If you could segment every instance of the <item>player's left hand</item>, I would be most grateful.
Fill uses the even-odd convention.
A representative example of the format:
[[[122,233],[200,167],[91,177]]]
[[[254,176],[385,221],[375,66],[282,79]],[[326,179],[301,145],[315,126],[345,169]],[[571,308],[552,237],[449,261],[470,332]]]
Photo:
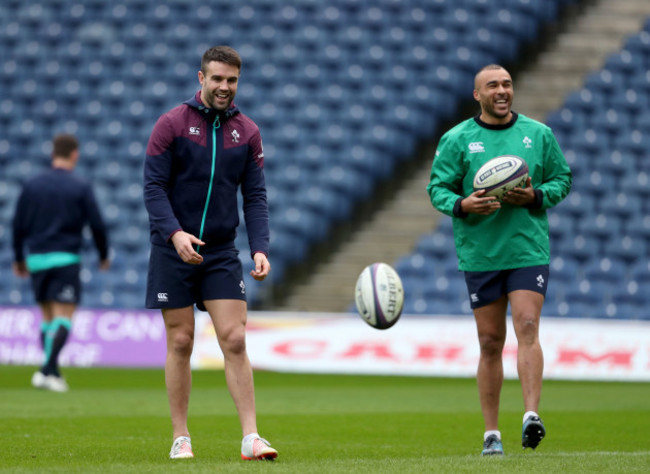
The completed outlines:
[[[522,188],[523,187],[517,187],[512,190],[507,192],[502,198],[502,202],[515,205],[522,206],[532,204],[535,200],[535,195],[534,190],[531,184],[531,177],[528,177],[526,181],[526,186]]]
[[[256,252],[253,256],[255,267],[249,274],[256,280],[261,281],[265,279],[268,275],[271,269],[271,266],[269,261],[265,254],[260,252]]]
[[[25,278],[29,277],[29,272],[27,268],[26,264],[23,260],[22,262],[13,262],[12,266],[13,272],[16,276],[23,278]]]

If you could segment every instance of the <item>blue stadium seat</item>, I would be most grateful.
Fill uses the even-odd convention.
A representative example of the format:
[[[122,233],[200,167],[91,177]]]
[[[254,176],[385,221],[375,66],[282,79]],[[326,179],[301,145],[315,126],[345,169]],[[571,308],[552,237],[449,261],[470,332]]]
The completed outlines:
[[[612,286],[609,282],[605,282],[597,280],[589,280],[585,279],[576,282],[572,285],[568,287],[566,294],[566,300],[573,302],[582,303],[593,306],[606,304],[612,300],[613,296]]]
[[[648,247],[644,239],[638,237],[634,237],[626,235],[621,235],[617,238],[612,239],[605,244],[604,251],[606,255],[610,255],[623,260],[630,264],[636,261],[641,256],[647,255]]]
[[[622,153],[638,157],[646,156],[648,148],[650,150],[650,134],[637,129],[631,129],[633,130],[628,130],[616,136],[613,141],[613,146]]]
[[[625,174],[636,173],[635,168],[635,160],[631,159],[627,156],[624,156],[619,150],[611,150],[607,152],[596,156],[595,161],[594,168],[604,175],[608,175],[616,178],[618,186],[616,187],[619,189],[625,189],[620,181]]]
[[[271,220],[270,243],[274,260],[280,260],[290,264],[303,261],[307,253],[309,243],[291,230],[275,224],[275,221]]]
[[[303,208],[297,204],[288,207],[275,214],[273,218],[276,228],[285,229],[298,235],[302,235],[311,242],[317,242],[323,240],[326,236],[327,222],[323,217],[310,210]]]
[[[634,74],[638,71],[645,71],[645,66],[643,56],[637,52],[632,53],[632,52],[626,49],[621,50],[616,52],[607,57],[605,63],[604,68],[615,73],[621,73],[624,75],[629,75]]]
[[[538,26],[534,17],[505,8],[495,9],[489,11],[485,17],[481,18],[483,24],[490,29],[498,31],[508,35],[512,35],[525,44],[530,42],[538,35]]]
[[[637,34],[630,36],[625,40],[624,48],[632,54],[638,54],[647,56],[647,53],[650,49],[650,31],[642,31]]]
[[[647,289],[640,286],[638,282],[634,280],[626,281],[621,285],[615,285],[613,293],[613,302],[620,304],[631,304],[640,306],[645,305],[647,309],[650,307],[650,293]]]
[[[442,232],[434,232],[431,234],[427,234],[421,237],[415,247],[426,256],[438,260],[443,260],[449,256],[455,256],[455,246],[453,236]]]
[[[573,283],[579,278],[583,278],[583,273],[579,261],[574,257],[570,255],[554,255],[551,260],[550,265],[551,282],[558,281],[562,282],[561,288],[563,287],[568,283]],[[552,243],[552,253],[554,253],[555,246]],[[553,286],[557,286],[554,284],[549,284],[549,289]]]
[[[611,238],[618,238],[621,234],[623,230],[623,225],[622,218],[616,215],[615,213],[604,212],[602,213],[585,215],[585,216],[577,222],[577,229],[579,234],[597,237],[602,240],[607,240]]]
[[[488,58],[492,56],[501,63],[507,64],[515,59],[519,51],[519,46],[517,42],[513,42],[506,34],[491,30],[485,27],[481,27],[469,32],[465,37],[471,50],[476,51],[482,51],[488,54]],[[489,61],[486,57],[486,63]]]
[[[594,236],[578,234],[574,237],[560,241],[555,247],[557,255],[569,258],[574,258],[583,263],[589,260],[595,255],[600,255],[601,249],[601,245],[598,239]]]
[[[548,214],[549,230],[549,234],[551,241],[559,241],[572,236],[575,234],[575,227],[576,221],[570,217],[568,215],[556,212],[552,212]]]
[[[333,190],[312,184],[302,188],[297,192],[306,207],[314,212],[316,215],[325,216],[332,220],[339,221],[348,216],[351,211],[351,203],[340,194]]]
[[[598,206],[600,211],[607,214],[621,217],[625,219],[638,219],[642,214],[642,201],[629,196],[626,192],[621,192],[619,193],[610,193],[602,199]]]
[[[607,133],[603,133],[591,127],[587,128],[582,130],[576,130],[574,135],[570,138],[570,146],[579,154],[586,156],[596,155],[609,148],[611,140]]]
[[[570,132],[583,129],[587,127],[587,121],[588,115],[581,111],[567,107],[563,107],[562,109],[549,113],[545,123],[555,131],[553,132]]]
[[[586,263],[584,267],[584,277],[587,281],[594,282],[602,282],[610,284],[619,284],[625,280],[627,276],[627,266],[625,262],[621,260],[613,259],[608,257],[600,258],[596,257]]]
[[[340,165],[337,165],[330,168],[321,170],[318,177],[319,183],[326,187],[333,189],[346,195],[355,200],[361,199],[369,195],[371,188],[371,184],[367,178],[357,171],[351,168],[346,168]]]
[[[554,20],[558,14],[558,2],[545,2],[542,0],[509,0],[504,3],[511,9],[531,18],[535,18],[545,23]]]
[[[591,304],[582,302],[565,300],[567,301],[546,301],[542,309],[542,315],[549,317],[580,318],[590,318],[593,314],[593,307]]]
[[[588,173],[575,173],[573,178],[572,189],[578,192],[586,193],[594,195],[601,195],[605,193],[612,194],[616,191],[616,179],[613,175],[602,173],[597,169],[596,169]]]
[[[630,271],[630,280],[636,281],[643,289],[643,287],[647,288],[650,283],[650,259],[646,259],[644,260],[640,259],[631,264]]]
[[[637,217],[626,220],[624,228],[624,233],[632,238],[636,238],[650,242],[650,208],[643,213]]]
[[[595,93],[591,90],[587,88],[583,88],[580,90],[569,94],[566,98],[563,106],[572,110],[572,111],[579,112],[586,114],[590,114],[602,109],[606,102],[604,96],[598,93]]]
[[[593,110],[602,109],[602,104],[606,99],[609,94],[613,93],[625,83],[625,76],[623,71],[604,68],[588,74],[585,79],[584,84],[584,88],[579,92],[580,97],[576,104],[582,101],[583,105],[587,104],[591,106]],[[595,105],[599,109],[593,109]],[[573,94],[571,97],[575,97]]]
[[[635,127],[644,134],[650,133],[650,110],[642,110],[636,115],[635,122]]]
[[[567,215],[573,218],[579,218],[584,215],[593,214],[596,209],[596,199],[590,194],[582,191],[576,190],[569,193],[569,195],[559,204],[555,208],[555,212]]]
[[[650,96],[632,88],[625,89],[618,89],[607,95],[607,102],[610,108],[616,111],[630,115],[635,116],[640,113],[647,111],[650,104]]]
[[[612,104],[612,108],[600,111],[590,117],[589,121],[592,127],[596,130],[601,130],[607,133],[613,134],[630,127],[631,121],[631,117],[627,114],[625,110],[620,107],[617,107]]]

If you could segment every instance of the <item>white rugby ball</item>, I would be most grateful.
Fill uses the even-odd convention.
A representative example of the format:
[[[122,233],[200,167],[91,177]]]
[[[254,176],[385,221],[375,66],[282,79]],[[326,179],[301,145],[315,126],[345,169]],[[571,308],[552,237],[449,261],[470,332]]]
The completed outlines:
[[[521,158],[513,155],[503,155],[490,160],[480,167],[475,176],[473,182],[474,191],[483,189],[487,192],[482,196],[492,196],[501,201],[505,193],[517,187],[523,187],[527,180],[529,171],[527,163]]]
[[[355,303],[358,311],[363,320],[371,326],[378,329],[387,329],[394,325],[401,316],[404,300],[404,294],[402,282],[397,272],[389,265],[385,263],[373,263],[365,268],[358,277],[355,290]]]

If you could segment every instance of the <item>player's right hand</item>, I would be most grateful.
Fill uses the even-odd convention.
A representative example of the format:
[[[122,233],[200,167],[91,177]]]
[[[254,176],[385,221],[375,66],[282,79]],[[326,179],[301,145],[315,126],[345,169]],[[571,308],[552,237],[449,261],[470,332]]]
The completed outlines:
[[[461,208],[463,212],[482,215],[488,215],[500,209],[501,203],[493,197],[482,197],[486,190],[477,190],[461,201]]]
[[[175,233],[174,233],[171,239],[180,258],[185,262],[191,264],[199,264],[203,262],[203,257],[197,252],[195,250],[193,246],[196,245],[200,246],[205,245],[205,243],[193,235],[181,230]]]

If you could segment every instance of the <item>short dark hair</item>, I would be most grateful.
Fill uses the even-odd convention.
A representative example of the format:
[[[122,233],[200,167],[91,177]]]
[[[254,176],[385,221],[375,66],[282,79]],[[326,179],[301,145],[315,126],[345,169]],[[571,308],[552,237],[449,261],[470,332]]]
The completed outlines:
[[[53,157],[69,158],[73,152],[79,149],[79,143],[76,137],[72,135],[68,134],[61,134],[53,137]]]
[[[222,45],[212,47],[205,51],[202,57],[201,66],[201,71],[205,74],[207,70],[207,64],[213,61],[225,63],[236,67],[241,70],[242,61],[238,51],[228,46]]]
[[[494,64],[490,64],[486,65],[480,69],[477,73],[478,74],[479,74],[484,71],[489,70],[495,70],[502,69],[506,70],[506,68],[499,64],[493,63]]]
[[[476,87],[476,82],[478,78],[478,77],[482,72],[490,70],[499,70],[501,69],[509,73],[506,68],[499,64],[493,63],[494,64],[490,64],[486,65],[479,70],[475,75],[474,79],[475,89]]]

